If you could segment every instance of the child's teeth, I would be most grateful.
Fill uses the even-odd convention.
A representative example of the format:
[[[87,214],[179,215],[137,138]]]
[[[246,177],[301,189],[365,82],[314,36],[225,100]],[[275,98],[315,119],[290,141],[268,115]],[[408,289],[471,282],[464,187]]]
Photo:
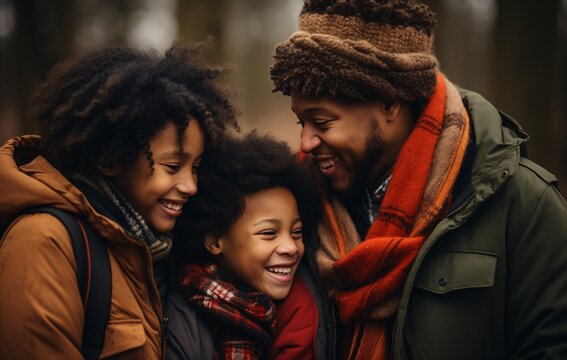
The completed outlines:
[[[284,274],[291,274],[291,268],[285,267],[277,267],[273,268],[268,268],[268,271],[275,273]]]
[[[165,207],[172,210],[177,211],[181,210],[182,206],[182,205],[176,203],[164,201],[161,201],[161,204]]]

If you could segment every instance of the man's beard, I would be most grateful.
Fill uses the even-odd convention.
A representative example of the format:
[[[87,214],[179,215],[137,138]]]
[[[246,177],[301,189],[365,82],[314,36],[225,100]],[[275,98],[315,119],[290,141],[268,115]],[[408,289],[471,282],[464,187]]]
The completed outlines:
[[[352,181],[346,189],[338,194],[346,200],[354,201],[365,195],[365,191],[368,185],[373,167],[379,159],[383,152],[384,140],[375,120],[371,120],[365,141],[364,157],[347,167],[348,173],[352,174]]]

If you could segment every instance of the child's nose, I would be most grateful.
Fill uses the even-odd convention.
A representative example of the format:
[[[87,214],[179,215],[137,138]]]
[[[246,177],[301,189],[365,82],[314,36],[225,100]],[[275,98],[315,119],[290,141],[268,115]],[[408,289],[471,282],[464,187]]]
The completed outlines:
[[[183,176],[183,178],[178,182],[176,187],[178,191],[188,196],[192,196],[196,194],[197,190],[197,180],[196,175],[191,173],[191,174]]]
[[[278,247],[278,253],[282,255],[290,255],[292,256],[297,254],[299,250],[297,242],[298,240],[293,239],[291,236],[287,236],[280,244]]]

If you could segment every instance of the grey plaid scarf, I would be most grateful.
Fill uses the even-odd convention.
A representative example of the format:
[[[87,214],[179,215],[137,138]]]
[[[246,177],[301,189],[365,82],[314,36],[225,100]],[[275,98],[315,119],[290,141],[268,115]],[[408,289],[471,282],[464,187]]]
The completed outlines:
[[[95,189],[111,202],[122,215],[126,222],[125,227],[126,231],[138,240],[144,242],[149,248],[152,257],[152,261],[155,263],[167,256],[171,250],[172,246],[172,238],[169,233],[165,233],[158,236],[150,229],[146,222],[142,217],[132,206],[126,198],[110,180],[98,175],[90,177],[79,175],[74,175],[73,178],[83,182]]]
[[[154,263],[166,257],[169,253],[172,247],[172,237],[168,234],[164,234],[158,237],[154,233],[149,227],[146,222],[138,212],[134,209],[126,198],[111,181],[99,178],[99,185],[104,194],[116,207],[124,217],[127,223],[129,232],[136,238],[144,242],[148,245]]]

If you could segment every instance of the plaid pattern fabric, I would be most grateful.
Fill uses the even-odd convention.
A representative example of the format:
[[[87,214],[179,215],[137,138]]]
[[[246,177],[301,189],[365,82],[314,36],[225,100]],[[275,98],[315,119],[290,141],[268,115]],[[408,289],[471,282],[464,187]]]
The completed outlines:
[[[264,355],[271,344],[275,323],[275,306],[267,296],[257,291],[245,291],[224,280],[223,272],[214,264],[189,264],[182,268],[182,278],[180,286],[188,303],[194,306],[211,321],[213,334],[215,334],[215,359],[259,359]]]
[[[385,193],[391,179],[391,174],[382,184],[375,189],[372,197],[367,189],[366,192],[366,199],[365,208],[368,218],[371,224],[375,220],[376,216],[381,204]]]
[[[438,72],[437,84],[429,102],[399,154],[380,209],[364,240],[360,239],[349,215],[340,202],[332,198],[324,206],[326,215],[319,229],[321,248],[316,255],[322,277],[339,308],[339,314],[343,323],[354,325],[349,359],[387,359],[389,346],[386,323],[397,313],[400,293],[410,268],[427,235],[444,214],[450,201],[450,192],[460,169],[468,141],[469,125],[468,116],[456,88]]]
[[[105,197],[120,213],[125,221],[124,226],[126,231],[136,239],[140,241],[145,242],[148,246],[152,257],[152,261],[155,263],[163,259],[170,253],[172,246],[172,238],[170,233],[160,233],[156,234],[138,212],[132,206],[121,191],[110,180],[98,175],[89,176],[78,174],[74,174],[71,178],[75,181],[81,183]]]

